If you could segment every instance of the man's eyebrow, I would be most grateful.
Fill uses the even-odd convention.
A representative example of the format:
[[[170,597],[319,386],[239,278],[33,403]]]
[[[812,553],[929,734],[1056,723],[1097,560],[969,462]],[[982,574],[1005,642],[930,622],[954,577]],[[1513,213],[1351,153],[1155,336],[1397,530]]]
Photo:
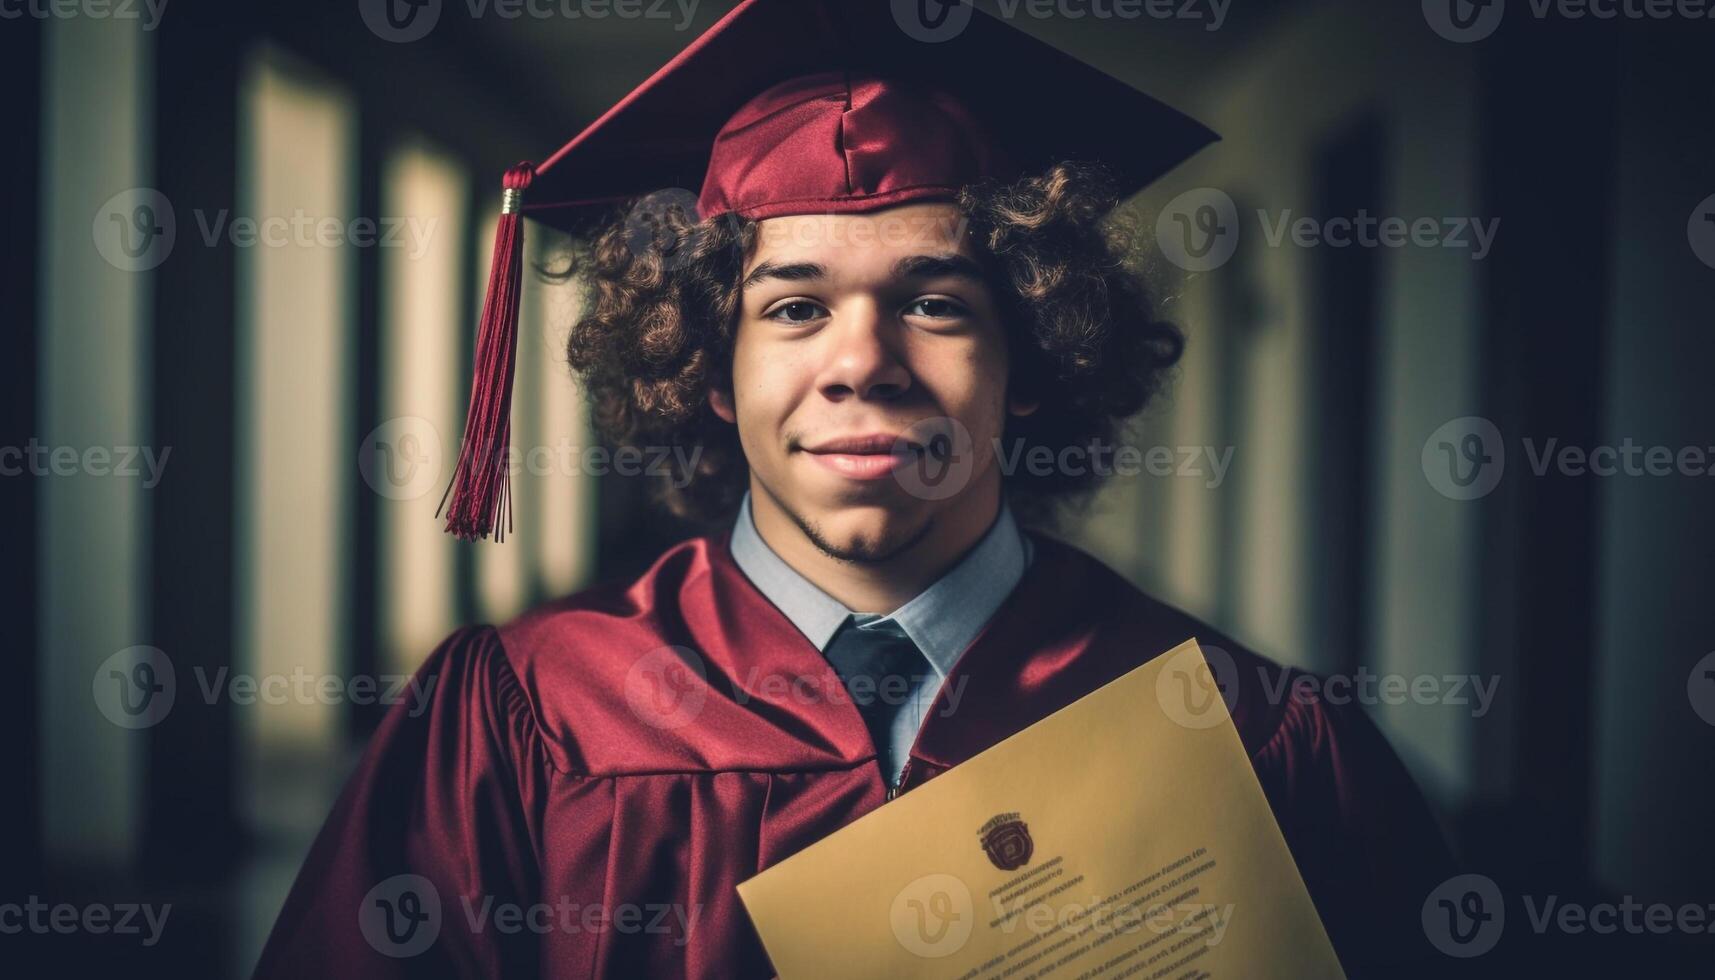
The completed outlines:
[[[935,278],[950,277],[970,279],[980,282],[987,280],[983,270],[976,261],[967,256],[955,253],[933,255],[915,255],[902,258],[894,264],[893,273],[897,278]]]
[[[791,281],[804,281],[825,278],[827,273],[821,264],[806,262],[781,264],[770,261],[764,261],[756,266],[745,278],[741,284],[741,288],[747,288],[767,279],[779,279]]]

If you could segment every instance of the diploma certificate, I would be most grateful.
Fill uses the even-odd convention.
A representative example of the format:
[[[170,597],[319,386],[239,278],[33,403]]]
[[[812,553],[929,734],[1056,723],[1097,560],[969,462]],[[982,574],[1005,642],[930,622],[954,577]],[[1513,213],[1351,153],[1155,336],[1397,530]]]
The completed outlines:
[[[1323,980],[1344,976],[1198,645],[1187,641],[744,882],[737,889],[782,980],[888,977],[1017,980],[1035,977],[1161,980]]]

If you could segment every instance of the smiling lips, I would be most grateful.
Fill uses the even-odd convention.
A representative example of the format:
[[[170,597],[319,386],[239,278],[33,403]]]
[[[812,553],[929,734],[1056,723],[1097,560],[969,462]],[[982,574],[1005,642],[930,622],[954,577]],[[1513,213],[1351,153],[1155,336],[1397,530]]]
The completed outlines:
[[[888,476],[901,466],[915,458],[921,450],[920,445],[895,433],[875,433],[866,435],[834,439],[804,450],[818,463],[840,475],[856,480],[872,480]]]

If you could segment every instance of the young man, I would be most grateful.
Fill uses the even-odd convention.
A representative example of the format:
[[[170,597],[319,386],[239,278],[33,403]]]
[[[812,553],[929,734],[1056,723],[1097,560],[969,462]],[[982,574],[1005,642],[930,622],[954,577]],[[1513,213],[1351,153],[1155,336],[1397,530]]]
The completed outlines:
[[[498,533],[506,487],[491,463],[504,445],[519,195],[527,183],[548,221],[589,196],[627,198],[692,171],[704,178],[695,216],[668,211],[642,248],[635,221],[615,220],[580,253],[589,301],[569,346],[606,432],[624,444],[697,447],[697,465],[664,483],[665,502],[680,513],[725,521],[723,531],[674,546],[636,583],[573,595],[504,626],[460,629],[422,667],[436,681],[428,710],[388,716],[310,855],[265,952],[259,976],[769,976],[771,969],[734,886],[1192,636],[1232,657],[1226,695],[1238,730],[1335,946],[1352,976],[1411,976],[1426,945],[1418,921],[1423,897],[1448,873],[1438,835],[1410,779],[1360,710],[1287,697],[1292,674],[1143,594],[1079,550],[1022,528],[1095,485],[1091,470],[1002,472],[1002,453],[1105,444],[1147,401],[1180,352],[1179,333],[1159,320],[1103,220],[1117,200],[1208,141],[1209,133],[1176,113],[980,14],[952,47],[920,44],[903,35],[883,3],[751,0],[541,168],[513,171],[450,525],[463,535]]]

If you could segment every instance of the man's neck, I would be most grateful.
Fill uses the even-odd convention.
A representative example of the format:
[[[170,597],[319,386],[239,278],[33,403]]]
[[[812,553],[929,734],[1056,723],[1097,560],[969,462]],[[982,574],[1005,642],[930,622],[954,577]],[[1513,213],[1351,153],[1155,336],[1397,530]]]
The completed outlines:
[[[849,609],[859,612],[891,613],[932,585],[976,545],[998,517],[1000,502],[998,482],[989,487],[971,486],[969,496],[977,499],[940,510],[921,539],[882,561],[856,562],[835,557],[819,547],[765,489],[753,483],[750,496],[753,523],[765,543],[789,566]]]

